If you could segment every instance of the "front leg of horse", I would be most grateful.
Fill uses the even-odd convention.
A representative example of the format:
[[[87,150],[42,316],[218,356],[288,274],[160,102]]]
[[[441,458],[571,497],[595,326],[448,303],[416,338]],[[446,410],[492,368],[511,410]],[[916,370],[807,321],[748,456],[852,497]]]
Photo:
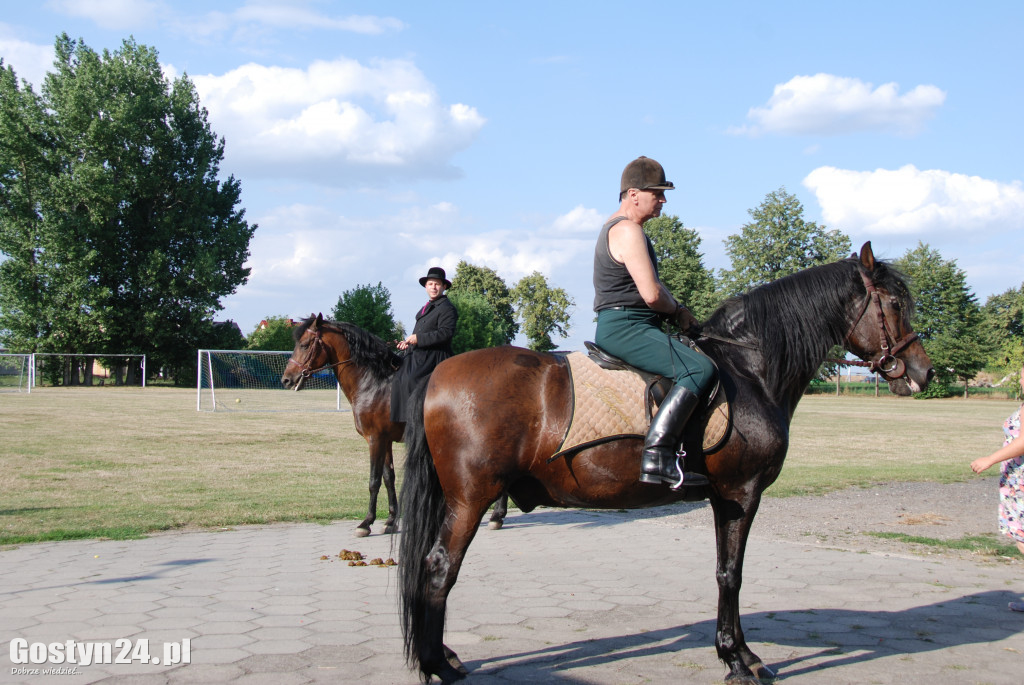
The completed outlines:
[[[376,519],[377,502],[384,469],[384,465],[386,452],[383,443],[376,438],[367,439],[370,456],[370,473],[368,485],[369,495],[368,511],[366,517],[357,527],[355,533],[355,537],[365,537],[370,535],[372,525]]]
[[[742,573],[745,550],[751,524],[759,502],[759,497],[743,503],[733,500],[713,499],[718,547],[717,581],[719,586],[718,622],[716,636],[716,648],[719,656],[730,670],[725,682],[740,685],[761,685],[762,680],[772,680],[776,676],[747,645],[742,629],[739,605],[739,594],[742,583]]]

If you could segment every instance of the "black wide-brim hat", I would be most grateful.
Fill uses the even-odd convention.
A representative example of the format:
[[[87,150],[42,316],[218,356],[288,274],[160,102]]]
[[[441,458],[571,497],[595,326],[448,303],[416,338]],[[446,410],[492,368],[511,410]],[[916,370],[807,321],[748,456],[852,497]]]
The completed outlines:
[[[444,269],[440,267],[431,267],[428,271],[427,275],[419,279],[420,286],[425,286],[427,281],[430,279],[435,279],[440,280],[444,283],[445,289],[450,289],[452,285],[450,281],[446,279],[446,274]]]

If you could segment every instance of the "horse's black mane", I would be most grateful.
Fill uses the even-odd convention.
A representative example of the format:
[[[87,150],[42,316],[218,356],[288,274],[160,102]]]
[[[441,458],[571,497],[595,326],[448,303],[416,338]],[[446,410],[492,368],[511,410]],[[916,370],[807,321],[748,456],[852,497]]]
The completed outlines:
[[[348,322],[338,322],[323,320],[323,327],[328,330],[333,330],[341,334],[346,338],[353,363],[368,370],[377,380],[385,381],[393,375],[399,363],[399,357],[376,335]],[[293,335],[297,342],[316,320],[316,316],[311,316],[295,327]]]
[[[790,384],[808,382],[832,346],[842,341],[852,323],[849,319],[849,303],[854,297],[861,298],[867,293],[858,272],[861,267],[858,259],[850,258],[825,265],[810,268],[753,289],[747,293],[726,300],[709,318],[704,328],[707,332],[757,345],[766,365],[761,371],[766,386],[776,399]],[[871,278],[876,285],[899,299],[904,312],[913,312],[913,302],[900,274],[887,263],[877,260]],[[719,345],[721,351],[730,345]]]

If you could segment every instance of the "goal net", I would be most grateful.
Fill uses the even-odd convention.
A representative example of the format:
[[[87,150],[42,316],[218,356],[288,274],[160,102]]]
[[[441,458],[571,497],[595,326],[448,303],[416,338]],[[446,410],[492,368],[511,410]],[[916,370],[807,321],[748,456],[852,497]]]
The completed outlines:
[[[86,386],[96,387],[109,386],[127,386],[146,387],[146,354],[122,354],[32,353],[31,358],[31,388]]]
[[[1,353],[0,358],[0,392],[31,392],[31,354],[15,354]]]
[[[280,380],[292,351],[249,351],[200,349],[198,353],[197,368],[197,411],[285,412],[326,412],[347,410],[347,401],[344,409],[341,388],[332,370],[328,369],[316,373],[306,381],[301,392],[285,390]]]

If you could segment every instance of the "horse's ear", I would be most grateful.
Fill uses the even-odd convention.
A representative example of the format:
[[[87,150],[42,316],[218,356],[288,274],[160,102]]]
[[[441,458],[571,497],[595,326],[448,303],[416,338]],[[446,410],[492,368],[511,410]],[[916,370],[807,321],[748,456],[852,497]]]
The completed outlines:
[[[869,273],[874,271],[875,265],[875,261],[870,240],[862,246],[859,259],[862,265]]]
[[[315,325],[318,328],[322,326],[323,322],[323,320],[322,313],[318,313],[316,316]]]

